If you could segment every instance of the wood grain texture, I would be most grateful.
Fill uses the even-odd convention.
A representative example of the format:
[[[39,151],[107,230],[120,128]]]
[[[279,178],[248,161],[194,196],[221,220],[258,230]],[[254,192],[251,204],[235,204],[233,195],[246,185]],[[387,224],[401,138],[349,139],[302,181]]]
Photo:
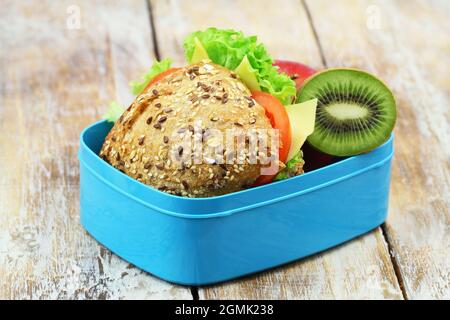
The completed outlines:
[[[174,57],[175,64],[185,65],[181,40],[191,31],[212,26],[240,29],[249,34],[257,34],[275,57],[305,62],[316,68],[339,66],[358,67],[378,74],[393,88],[399,107],[392,178],[390,213],[385,229],[389,247],[379,229],[332,250],[264,273],[199,290],[200,299],[269,299],[378,298],[401,299],[400,280],[406,298],[450,298],[449,280],[450,136],[450,41],[449,2],[445,0],[419,1],[344,0],[335,5],[325,1],[218,0],[214,1],[151,0],[151,4],[160,55]],[[79,223],[78,135],[83,127],[100,118],[110,100],[118,99],[124,106],[132,100],[127,84],[130,79],[135,79],[150,65],[153,55],[150,20],[145,0],[121,1],[3,1],[0,7],[0,215],[0,299],[122,299],[133,298],[192,299],[189,289],[168,284],[131,266],[104,248],[83,231]],[[78,7],[80,11],[80,29],[69,29],[67,23]],[[391,257],[397,270],[398,279],[394,273]],[[308,10],[313,23],[314,29],[308,18]]]
[[[375,231],[347,244],[314,257],[254,276],[215,286],[200,289],[199,294],[200,299],[271,299],[372,298],[401,299],[402,295],[392,266],[386,244],[380,230]],[[156,1],[151,1],[151,5],[160,54],[163,57],[173,57],[178,64],[185,64],[182,49],[182,42],[185,35],[195,30],[213,26],[237,29],[249,34],[257,34],[266,45],[274,57],[302,61],[317,68],[322,68],[320,53],[303,6],[299,1],[196,1]]]
[[[84,232],[79,223],[79,182],[77,154],[79,133],[84,126],[100,118],[110,100],[118,99],[123,103],[129,103],[132,96],[128,95],[127,81],[136,77],[150,64],[153,53],[148,12],[145,1],[85,1],[2,1],[0,8],[0,140],[0,299],[76,299],[161,298],[165,299],[192,298],[189,289],[174,286],[154,278],[130,265],[109,252]],[[71,29],[67,27],[68,10],[73,3],[80,8],[81,29]]]
[[[307,1],[324,54],[329,66],[349,66],[368,70],[382,77],[393,90],[398,102],[398,120],[395,132],[395,155],[393,163],[390,208],[390,212],[386,227],[387,236],[401,276],[406,296],[411,299],[450,299],[449,227],[450,153],[449,129],[450,117],[450,43],[448,39],[450,32],[450,5],[448,1],[344,1],[330,7],[329,1],[317,1]]]

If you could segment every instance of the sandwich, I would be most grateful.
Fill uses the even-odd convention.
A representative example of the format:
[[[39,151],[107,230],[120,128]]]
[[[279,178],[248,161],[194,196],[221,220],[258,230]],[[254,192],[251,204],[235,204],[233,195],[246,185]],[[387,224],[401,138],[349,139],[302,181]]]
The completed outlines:
[[[173,68],[169,58],[156,62],[142,80],[130,83],[136,98],[126,110],[113,103],[105,118],[114,124],[106,138],[100,152],[100,157],[125,174],[158,190],[179,196],[192,197],[208,197],[222,195],[284,179],[303,173],[304,163],[301,148],[307,137],[314,129],[317,99],[311,99],[301,104],[294,104],[297,92],[295,80],[288,75],[280,72],[263,44],[259,43],[256,37],[246,37],[241,32],[211,28],[202,31],[194,32],[185,39],[184,45],[187,66]]]
[[[113,125],[100,151],[100,157],[125,174],[158,190],[179,196],[192,197],[209,197],[222,195],[301,175],[304,171],[306,158],[308,170],[320,168],[344,157],[356,155],[373,150],[388,139],[394,127],[397,113],[393,94],[383,81],[364,71],[346,68],[336,68],[319,72],[305,65],[289,61],[274,61],[262,43],[254,36],[247,37],[242,32],[210,28],[190,34],[183,42],[187,66],[171,67],[171,59],[157,60],[143,78],[130,84],[136,97],[126,111],[116,103],[112,103],[105,117]]]

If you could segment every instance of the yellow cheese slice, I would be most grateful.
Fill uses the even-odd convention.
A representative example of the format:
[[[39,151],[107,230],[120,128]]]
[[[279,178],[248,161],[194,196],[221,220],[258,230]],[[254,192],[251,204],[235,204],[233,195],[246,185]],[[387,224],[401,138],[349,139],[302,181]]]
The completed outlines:
[[[242,82],[252,91],[256,90],[260,91],[260,87],[255,74],[255,70],[252,67],[246,55],[243,59],[237,68],[234,71],[239,77]]]
[[[315,121],[316,110],[318,99],[313,99],[297,104],[289,105],[285,106],[289,119],[291,127],[291,135],[292,137],[290,150],[288,156],[287,161],[291,160],[299,151],[309,135],[313,133],[314,129]]]
[[[195,42],[195,46],[194,51],[192,57],[190,61],[191,64],[197,63],[203,60],[208,59],[209,59],[207,52],[204,48],[200,41],[197,37],[195,37],[194,42]]]

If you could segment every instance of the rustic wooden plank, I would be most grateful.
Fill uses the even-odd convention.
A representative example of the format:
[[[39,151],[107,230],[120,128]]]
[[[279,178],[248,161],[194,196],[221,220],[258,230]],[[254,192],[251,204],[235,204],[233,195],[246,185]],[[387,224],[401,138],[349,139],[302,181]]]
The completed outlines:
[[[314,44],[315,40],[307,18],[298,2],[283,0],[282,4],[273,3],[269,1],[221,0],[202,3],[201,1],[188,2],[184,1],[154,0],[150,1],[154,19],[156,35],[161,56],[170,55],[177,64],[182,65],[186,64],[184,57],[183,44],[184,37],[193,31],[207,28],[212,26],[220,28],[235,28],[241,30],[247,34],[254,34],[270,48],[272,55],[280,59],[288,59],[307,62],[313,67],[318,68],[322,67],[317,46]],[[281,30],[283,34],[274,33]]]
[[[146,1],[70,1],[3,1],[0,7],[0,112],[0,255],[0,299],[35,299],[58,298],[66,299],[187,298],[192,298],[188,288],[177,287],[157,279],[131,266],[101,246],[82,229],[79,222],[79,178],[77,154],[79,132],[88,124],[99,119],[109,101],[117,98],[124,103],[129,103],[131,98],[128,93],[127,82],[141,73],[150,65],[153,55],[149,18]],[[80,9],[81,29],[69,29],[77,24],[67,20],[76,12]]]
[[[380,230],[377,230],[338,248],[299,262],[254,276],[223,284],[200,289],[199,294],[200,299],[218,298],[223,299],[308,299],[331,298],[378,298],[401,299],[402,297],[391,263],[386,244]],[[212,26],[238,29],[250,34],[257,34],[275,57],[302,61],[317,68],[323,67],[317,45],[304,8],[299,1],[233,1],[155,1],[151,3],[160,54],[164,57],[173,57],[176,62],[181,65],[185,64],[181,47],[184,36],[192,31]]]
[[[344,1],[330,7],[329,1],[316,1],[307,1],[325,57],[330,66],[348,66],[366,69],[383,77],[392,88],[397,99],[399,113],[396,128],[395,155],[393,165],[390,213],[386,226],[386,231],[401,277],[406,296],[412,299],[450,299],[449,226],[450,217],[449,178],[449,166],[450,144],[449,138],[450,108],[450,43],[447,38],[450,33],[450,5],[448,1]]]

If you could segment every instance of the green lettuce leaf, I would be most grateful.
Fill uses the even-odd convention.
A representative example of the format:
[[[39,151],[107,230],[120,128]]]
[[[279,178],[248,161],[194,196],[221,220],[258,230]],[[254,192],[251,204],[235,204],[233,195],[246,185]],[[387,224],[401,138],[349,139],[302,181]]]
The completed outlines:
[[[303,156],[303,152],[300,150],[293,158],[286,163],[286,167],[283,170],[278,173],[274,180],[275,181],[283,180],[303,173],[303,167],[304,163]]]
[[[286,105],[291,103],[292,99],[296,94],[295,82],[286,75],[279,73],[277,67],[273,67],[273,59],[268,53],[264,45],[258,42],[256,36],[245,37],[242,32],[231,30],[222,30],[215,28],[209,28],[203,31],[198,31],[191,34],[185,39],[184,43],[185,55],[190,64],[196,45],[197,38],[208,53],[209,58],[215,63],[223,66],[231,70],[235,70],[240,64],[246,55],[251,66],[255,71],[257,79],[262,91],[268,92]]]
[[[129,84],[131,88],[132,93],[136,95],[140,94],[145,88],[152,79],[159,74],[169,69],[171,66],[172,61],[168,58],[167,58],[160,61],[155,61],[148,72],[142,76],[141,80],[139,81],[133,81]]]
[[[102,118],[108,120],[106,121],[114,123],[118,120],[125,110],[125,108],[124,108],[115,101],[114,101],[110,103],[106,113],[104,114]]]

